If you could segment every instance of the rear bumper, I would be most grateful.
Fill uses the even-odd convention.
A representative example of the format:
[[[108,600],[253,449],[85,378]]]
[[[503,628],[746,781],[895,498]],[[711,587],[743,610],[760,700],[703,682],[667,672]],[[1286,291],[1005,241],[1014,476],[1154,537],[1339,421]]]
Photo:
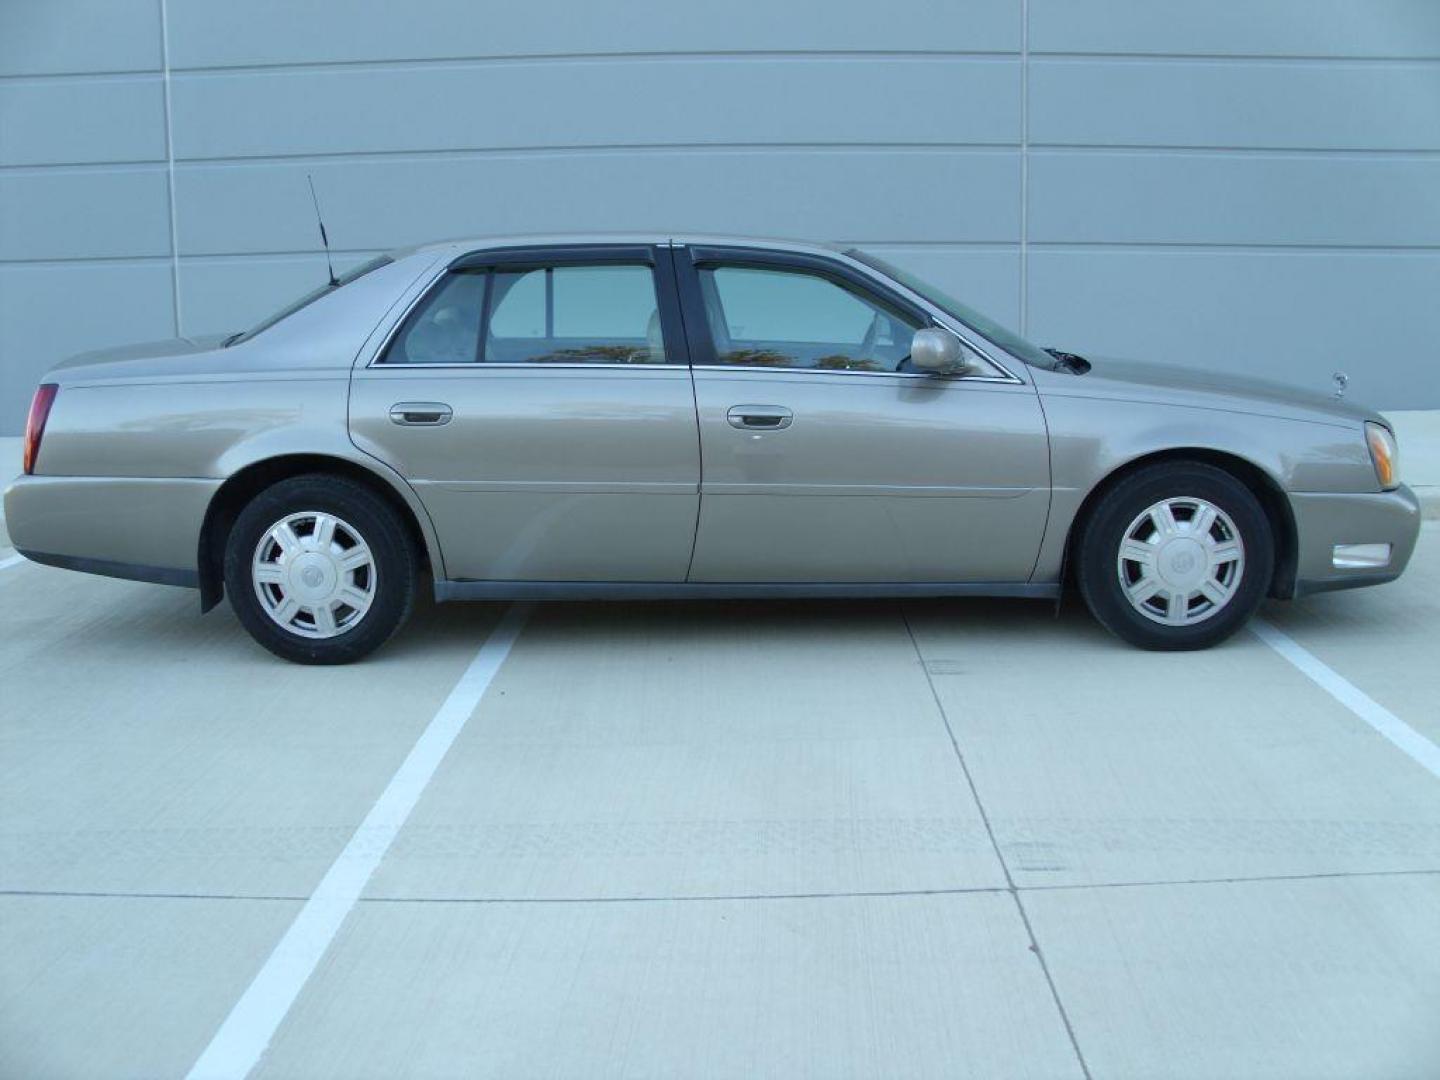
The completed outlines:
[[[1414,550],[1421,524],[1421,505],[1412,491],[1403,485],[1392,492],[1339,494],[1323,493],[1292,493],[1289,497],[1296,524],[1298,546],[1294,595],[1379,584],[1393,580],[1403,572]],[[1389,558],[1381,566],[1335,566],[1338,545],[1344,551],[1354,545],[1389,545]]]
[[[26,476],[18,478],[4,493],[6,526],[16,550],[37,562],[111,576],[183,585],[197,585],[198,544],[208,505],[221,484],[220,479]]]

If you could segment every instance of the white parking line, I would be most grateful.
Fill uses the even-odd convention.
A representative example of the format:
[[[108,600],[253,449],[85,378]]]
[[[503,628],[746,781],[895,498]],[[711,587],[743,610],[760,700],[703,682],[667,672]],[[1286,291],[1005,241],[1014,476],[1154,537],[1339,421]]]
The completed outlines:
[[[1251,631],[1315,683],[1398,748],[1440,779],[1440,747],[1389,711],[1276,627],[1260,618],[1252,618],[1250,626]]]
[[[513,605],[505,614],[418,739],[410,753],[188,1074],[189,1078],[243,1078],[256,1066],[273,1036],[346,918],[509,652],[529,613],[529,605]]]
[[[28,561],[24,556],[17,554],[0,559],[0,571],[1,571]]]

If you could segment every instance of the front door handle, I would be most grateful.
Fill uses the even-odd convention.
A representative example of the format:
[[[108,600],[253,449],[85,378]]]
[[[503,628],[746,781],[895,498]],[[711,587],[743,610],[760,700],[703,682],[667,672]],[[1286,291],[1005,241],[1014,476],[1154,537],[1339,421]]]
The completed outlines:
[[[408,426],[439,426],[449,422],[453,414],[451,407],[447,404],[439,402],[401,402],[392,406],[389,411],[390,420],[397,425]]]
[[[793,415],[790,409],[781,406],[761,405],[738,405],[731,408],[727,414],[728,423],[734,427],[747,430],[779,430],[791,426]]]

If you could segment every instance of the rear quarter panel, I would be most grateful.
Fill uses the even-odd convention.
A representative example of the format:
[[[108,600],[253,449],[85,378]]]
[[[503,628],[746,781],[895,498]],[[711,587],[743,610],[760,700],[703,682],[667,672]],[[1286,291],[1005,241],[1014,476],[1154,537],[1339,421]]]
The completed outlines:
[[[49,476],[172,477],[224,478],[252,461],[282,453],[319,451],[346,442],[344,424],[348,371],[311,375],[188,376],[120,384],[106,383],[63,387],[47,427],[36,472]]]
[[[200,532],[209,503],[226,478],[254,461],[289,453],[353,454],[344,427],[347,372],[323,378],[214,379],[63,387],[47,425],[35,476],[18,479],[7,500],[7,518],[16,547],[41,554],[176,570],[196,570]]]
[[[437,259],[431,255],[404,259],[375,271],[250,340],[231,348],[59,368],[48,377],[61,387],[46,427],[34,477],[20,478],[6,498],[12,538],[21,550],[195,571],[199,539],[209,501],[227,478],[260,461],[297,454],[333,457],[361,466],[399,494],[417,517],[435,567],[441,566],[432,526],[410,487],[398,474],[353,446],[346,426],[351,363],[411,282]]]

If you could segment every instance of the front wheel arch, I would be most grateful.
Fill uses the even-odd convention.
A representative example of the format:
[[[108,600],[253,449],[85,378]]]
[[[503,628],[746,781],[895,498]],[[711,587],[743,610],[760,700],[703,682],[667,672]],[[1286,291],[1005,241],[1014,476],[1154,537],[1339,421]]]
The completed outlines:
[[[350,480],[364,486],[387,502],[404,523],[423,566],[433,572],[429,541],[414,510],[392,484],[366,467],[343,458],[308,454],[273,457],[251,463],[228,477],[211,499],[201,528],[197,558],[202,612],[210,611],[224,596],[224,553],[230,531],[241,510],[260,492],[280,481],[307,474],[329,474]]]
[[[1190,447],[1168,449],[1135,458],[1114,469],[1091,488],[1071,522],[1065,545],[1062,581],[1070,578],[1079,537],[1088,518],[1109,490],[1132,474],[1152,465],[1164,462],[1205,464],[1221,469],[1245,485],[1257,499],[1266,513],[1275,543],[1275,565],[1266,594],[1271,598],[1288,599],[1294,597],[1298,551],[1298,535],[1290,503],[1283,490],[1270,474],[1254,463],[1237,455],[1205,448]]]

